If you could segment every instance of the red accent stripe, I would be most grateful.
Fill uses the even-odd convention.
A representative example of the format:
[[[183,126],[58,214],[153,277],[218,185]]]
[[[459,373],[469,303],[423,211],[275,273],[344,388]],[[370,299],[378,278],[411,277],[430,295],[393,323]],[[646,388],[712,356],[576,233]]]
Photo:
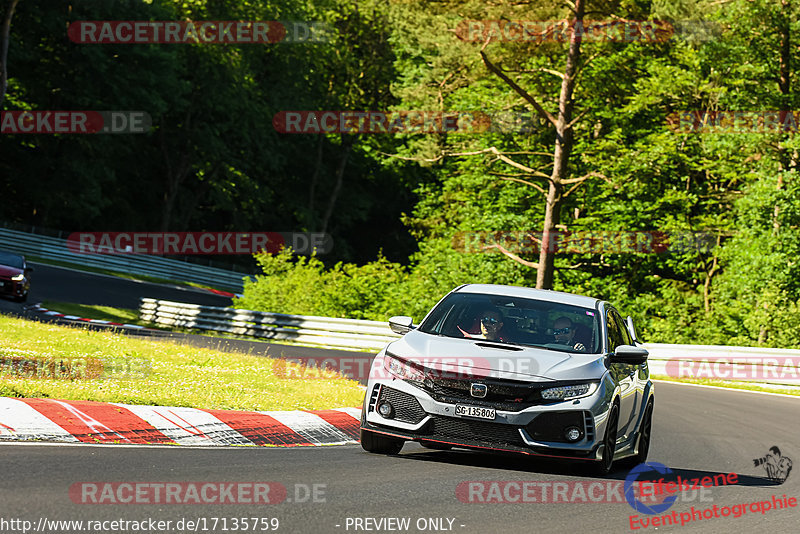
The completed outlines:
[[[219,290],[214,289],[210,288],[206,288],[206,290],[214,294],[227,297],[231,297],[231,298],[235,296],[235,294],[230,292]]]
[[[313,444],[271,416],[255,412],[218,410],[203,410],[219,419],[257,445],[304,446]]]
[[[308,412],[314,414],[320,417],[355,440],[359,440],[360,436],[360,421],[354,418],[350,415],[341,411],[335,410],[318,410]]]
[[[59,401],[67,404],[83,414],[86,419],[97,421],[97,425],[91,422],[87,422],[61,404],[49,399],[31,399],[18,399],[27,404],[71,434],[80,441],[90,443],[129,443],[140,444],[163,443],[175,443],[174,440],[163,434],[144,420],[125,408],[107,403],[84,401]]]

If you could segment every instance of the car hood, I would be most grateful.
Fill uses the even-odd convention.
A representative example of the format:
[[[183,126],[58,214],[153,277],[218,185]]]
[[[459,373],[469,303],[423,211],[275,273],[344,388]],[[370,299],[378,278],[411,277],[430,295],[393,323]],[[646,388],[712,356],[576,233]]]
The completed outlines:
[[[0,265],[0,276],[9,278],[17,275],[23,273],[24,270],[9,266]]]
[[[451,338],[424,333],[414,330],[387,346],[387,352],[402,359],[412,361],[425,368],[446,377],[485,377],[536,382],[571,380],[599,380],[606,371],[602,354],[576,354],[545,349],[490,342],[486,340]]]

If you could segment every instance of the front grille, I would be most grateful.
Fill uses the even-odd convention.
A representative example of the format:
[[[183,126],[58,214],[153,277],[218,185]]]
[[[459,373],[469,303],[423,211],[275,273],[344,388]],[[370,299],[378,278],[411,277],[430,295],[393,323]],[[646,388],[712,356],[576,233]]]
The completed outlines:
[[[415,397],[401,391],[387,387],[381,387],[378,403],[385,401],[390,403],[394,409],[394,419],[403,422],[414,424],[418,423],[427,415]]]
[[[525,427],[527,432],[535,441],[546,442],[569,442],[564,436],[564,428],[574,426],[581,430],[585,437],[586,431],[584,426],[585,418],[585,412],[581,411],[568,411],[566,412],[551,412],[540,414],[535,418]]]
[[[490,379],[435,379],[426,383],[426,389],[436,401],[451,403],[468,402],[475,405],[496,407],[498,410],[517,412],[532,406],[549,402],[541,398],[540,390],[553,386],[550,384],[532,384],[527,382]],[[475,398],[469,393],[472,383],[479,383],[488,385],[488,391],[485,398]]]
[[[494,444],[524,445],[517,426],[499,423],[447,417],[432,415],[432,422],[425,426],[425,430],[430,433],[432,438],[446,441],[450,439],[462,441],[483,442]]]

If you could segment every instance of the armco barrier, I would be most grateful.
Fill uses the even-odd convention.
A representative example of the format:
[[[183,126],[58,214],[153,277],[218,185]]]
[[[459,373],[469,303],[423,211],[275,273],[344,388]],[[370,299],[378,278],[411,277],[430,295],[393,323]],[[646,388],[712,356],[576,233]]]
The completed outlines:
[[[651,374],[665,375],[675,378],[684,378],[688,377],[722,379],[733,381],[767,383],[800,386],[800,350],[752,347],[666,344],[644,344],[649,352],[648,362]]]
[[[390,330],[387,322],[282,314],[229,308],[205,306],[144,298],[140,302],[140,319],[162,325],[207,330],[284,341],[343,348],[380,350],[386,343],[400,337]]]
[[[166,279],[183,281],[230,289],[237,293],[242,292],[244,274],[156,256],[123,254],[117,255],[93,254],[75,254],[67,248],[66,239],[57,238],[0,228],[0,248],[26,255],[35,256],[43,259],[93,267],[110,271],[149,276]]]
[[[379,350],[399,336],[391,331],[386,322],[282,314],[188,304],[145,298],[140,302],[140,316],[144,320],[167,326],[176,326],[340,348]],[[643,346],[650,352],[648,360],[651,373],[679,378],[685,377],[714,378],[757,383],[800,385],[800,350],[721,346],[663,344],[650,343]]]

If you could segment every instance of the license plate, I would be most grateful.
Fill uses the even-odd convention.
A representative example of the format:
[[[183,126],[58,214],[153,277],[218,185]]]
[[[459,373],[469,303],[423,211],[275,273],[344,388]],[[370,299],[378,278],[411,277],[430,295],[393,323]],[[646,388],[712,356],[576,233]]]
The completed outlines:
[[[474,406],[456,405],[455,410],[455,416],[470,417],[493,420],[496,418],[496,412],[494,408],[489,408]]]

